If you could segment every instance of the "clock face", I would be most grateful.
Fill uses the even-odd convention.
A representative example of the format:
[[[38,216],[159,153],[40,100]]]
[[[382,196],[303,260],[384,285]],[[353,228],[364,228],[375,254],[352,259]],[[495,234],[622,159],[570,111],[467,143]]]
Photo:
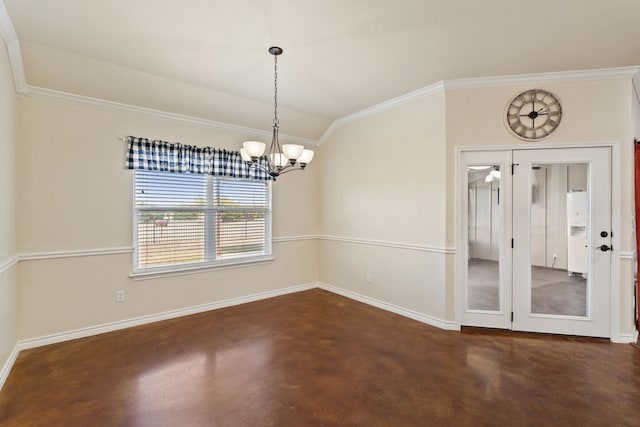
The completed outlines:
[[[506,123],[508,128],[518,137],[525,140],[539,140],[548,136],[556,129],[560,122],[562,115],[562,111],[560,103],[556,96],[546,90],[538,89],[533,89],[522,92],[514,97],[507,108],[506,115]]]

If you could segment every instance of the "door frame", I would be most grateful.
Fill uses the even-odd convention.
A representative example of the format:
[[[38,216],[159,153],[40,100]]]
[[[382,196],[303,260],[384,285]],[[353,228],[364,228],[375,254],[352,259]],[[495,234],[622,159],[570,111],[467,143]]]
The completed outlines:
[[[597,141],[571,144],[553,143],[528,143],[497,145],[471,146],[461,146],[455,147],[455,167],[454,198],[456,255],[454,280],[455,284],[454,289],[455,324],[457,329],[461,329],[464,300],[463,287],[465,279],[467,247],[466,212],[461,212],[461,207],[466,206],[467,189],[461,189],[461,183],[463,182],[462,173],[466,173],[466,169],[461,166],[463,152],[475,152],[511,150],[559,149],[605,147],[611,149],[611,227],[613,234],[611,241],[614,248],[620,248],[621,237],[621,196],[620,191],[613,191],[621,188],[621,176],[620,172],[622,161],[621,154],[622,141]],[[621,259],[633,261],[633,255],[616,249],[611,260],[610,282],[611,286],[610,295],[610,341],[615,342],[626,343],[631,342],[637,331],[629,336],[620,332],[622,315],[620,297],[621,288],[620,283]]]

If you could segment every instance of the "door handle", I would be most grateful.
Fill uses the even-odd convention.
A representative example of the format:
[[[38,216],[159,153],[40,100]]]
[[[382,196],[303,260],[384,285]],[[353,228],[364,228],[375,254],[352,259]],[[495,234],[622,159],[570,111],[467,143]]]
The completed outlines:
[[[599,249],[604,252],[608,251],[613,250],[613,247],[605,244],[604,244],[600,246],[599,245]]]

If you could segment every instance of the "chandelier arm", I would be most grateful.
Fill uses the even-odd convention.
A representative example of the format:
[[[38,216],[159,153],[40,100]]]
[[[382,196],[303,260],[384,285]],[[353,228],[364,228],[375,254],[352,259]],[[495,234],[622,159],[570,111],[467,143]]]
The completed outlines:
[[[284,168],[279,172],[280,175],[293,171],[299,170],[303,170],[303,168],[299,166],[295,167],[291,166],[288,166]]]

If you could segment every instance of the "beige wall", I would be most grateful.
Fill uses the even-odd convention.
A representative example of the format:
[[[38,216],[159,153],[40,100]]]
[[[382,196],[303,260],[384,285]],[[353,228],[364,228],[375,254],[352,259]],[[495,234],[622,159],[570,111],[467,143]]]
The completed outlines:
[[[606,80],[543,84],[539,86],[556,94],[562,103],[563,109],[562,123],[554,133],[543,142],[550,144],[586,143],[593,142],[626,141],[622,158],[628,158],[632,146],[628,143],[629,135],[629,125],[630,79]],[[508,103],[514,95],[532,86],[523,87],[517,86],[508,86],[447,91],[447,164],[453,167],[455,163],[455,147],[488,146],[508,145],[513,146],[524,146],[528,144],[512,136],[507,130],[503,121],[504,111]],[[622,211],[628,217],[630,210],[628,171],[626,163],[623,177],[628,185],[622,188],[624,192]],[[453,245],[455,227],[447,227],[447,242]],[[452,175],[447,184],[448,194],[453,195],[455,184]],[[450,197],[447,204],[448,213],[453,213],[455,197]],[[629,250],[629,242],[624,242],[622,250]]]
[[[544,140],[544,144],[578,144],[604,142],[620,142],[620,168],[613,167],[614,185],[619,181],[619,186],[612,189],[619,196],[620,206],[613,213],[614,221],[619,219],[620,227],[613,244],[617,250],[614,256],[620,256],[620,252],[629,252],[632,248],[630,239],[633,195],[630,105],[632,93],[632,82],[630,78],[621,79],[540,84],[539,86],[556,94],[562,103],[563,109],[562,123],[550,137]],[[510,135],[503,123],[503,114],[508,102],[518,93],[532,87],[528,86],[508,86],[453,90],[447,91],[446,102],[447,162],[450,172],[447,177],[447,244],[454,245],[456,235],[455,216],[455,176],[453,172],[457,147],[490,146],[520,147],[528,144]],[[621,334],[633,333],[632,308],[632,280],[629,276],[630,261],[625,258],[619,260],[620,303],[621,311],[618,326]],[[455,314],[455,297],[451,293],[447,303],[447,319],[453,319]],[[447,272],[448,288],[454,284],[448,279],[454,277],[455,265]]]
[[[32,254],[132,247],[132,172],[124,168],[125,146],[121,139],[126,134],[202,146],[211,146],[237,149],[247,137],[223,130],[129,113],[111,111],[92,106],[38,97],[28,97],[22,100],[21,139],[18,149],[18,213],[19,253]],[[317,244],[315,240],[277,242],[273,244],[275,261],[270,264],[134,282],[128,277],[132,270],[131,253],[20,261],[20,280],[19,339],[26,339],[219,301],[318,281]],[[283,175],[273,186],[273,238],[316,235],[317,231],[317,171],[312,163],[306,172]],[[126,302],[115,303],[115,294],[118,289],[126,290]]]
[[[456,308],[455,293],[456,256],[447,249],[456,247],[456,151],[458,147],[489,146],[517,147],[528,144],[510,135],[504,124],[503,114],[507,104],[514,95],[532,86],[513,86],[447,90],[342,126],[321,149],[320,194],[321,232],[325,237],[320,244],[320,279],[323,283],[417,312],[427,317],[448,322],[454,321]],[[619,167],[614,167],[614,192],[618,194],[619,206],[615,206],[613,214],[620,228],[614,245],[618,248],[615,266],[620,286],[620,316],[616,324],[620,334],[631,334],[633,330],[631,262],[619,253],[631,251],[630,228],[632,209],[631,119],[631,78],[545,84],[540,86],[555,93],[561,100],[564,111],[562,125],[543,143],[550,144],[619,143]],[[367,284],[366,273],[371,273],[372,282]]]
[[[439,319],[444,317],[445,228],[445,187],[446,183],[444,93],[439,93],[340,127],[328,142],[320,148],[320,229],[323,236],[332,236],[320,242],[320,276],[321,282]],[[366,281],[366,274],[371,273],[371,284]]]
[[[15,259],[16,252],[15,213],[15,193],[16,179],[15,154],[17,137],[16,130],[17,105],[14,85],[7,51],[4,43],[0,43],[0,371],[6,363],[17,341],[17,304],[18,300],[17,275],[17,268],[15,264],[11,265],[11,260]]]
[[[245,136],[218,129],[39,97],[28,97],[21,100],[17,169],[2,168],[10,183],[17,172],[18,248],[0,246],[0,251],[29,255],[45,253],[45,259],[20,261],[19,273],[5,273],[0,280],[9,283],[9,300],[16,301],[18,278],[20,282],[18,339],[32,338],[205,304],[318,281],[409,310],[438,321],[455,321],[455,155],[457,146],[514,146],[523,143],[508,134],[502,121],[503,109],[514,94],[526,87],[500,87],[443,91],[339,127],[329,141],[318,150],[316,159],[307,172],[284,175],[274,185],[274,262],[270,264],[134,282],[128,276],[132,269],[132,254],[46,258],[59,252],[132,247],[132,175],[124,167],[124,134],[195,144],[238,149]],[[632,104],[630,79],[544,84],[559,96],[565,109],[562,125],[547,143],[578,143],[598,141],[629,141],[633,129],[638,130],[637,107]],[[618,176],[621,205],[616,214],[620,221],[620,237],[630,235],[632,184],[631,144],[622,144]],[[631,287],[632,262],[620,260],[620,329],[623,334],[632,332]],[[0,230],[11,233],[16,223],[12,211],[0,213]],[[631,239],[624,237],[617,244],[621,251],[631,251]],[[115,290],[126,290],[126,302],[115,303]],[[1,118],[13,122],[15,106]],[[15,195],[10,185],[5,197],[10,201]],[[321,234],[323,239],[294,238]],[[15,326],[10,340],[15,344]],[[14,313],[12,307],[0,313]],[[599,110],[591,108],[597,100]]]

